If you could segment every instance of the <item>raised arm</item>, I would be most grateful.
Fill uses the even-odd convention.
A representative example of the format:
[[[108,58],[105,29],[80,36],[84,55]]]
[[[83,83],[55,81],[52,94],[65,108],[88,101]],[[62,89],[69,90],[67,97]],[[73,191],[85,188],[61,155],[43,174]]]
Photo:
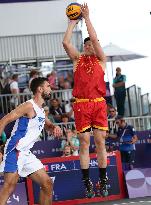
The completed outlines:
[[[86,25],[89,36],[91,41],[93,45],[93,47],[97,56],[104,65],[105,65],[106,61],[106,57],[101,46],[99,40],[98,42],[98,38],[95,30],[91,22],[89,15],[89,9],[87,4],[85,4],[81,5],[81,7],[82,15],[85,20]]]
[[[24,103],[19,106],[15,109],[10,112],[10,113],[3,117],[0,121],[0,136],[5,128],[5,126],[11,122],[16,120],[21,117],[26,115],[27,117],[32,108],[32,104],[28,102],[27,102],[25,103]]]
[[[72,45],[71,40],[72,35],[74,28],[78,22],[80,20],[70,20],[69,25],[68,23],[68,27],[65,33],[64,38],[62,44],[63,42],[63,46],[67,54],[71,59],[72,60],[74,61],[78,59],[79,55],[79,53],[76,48]]]

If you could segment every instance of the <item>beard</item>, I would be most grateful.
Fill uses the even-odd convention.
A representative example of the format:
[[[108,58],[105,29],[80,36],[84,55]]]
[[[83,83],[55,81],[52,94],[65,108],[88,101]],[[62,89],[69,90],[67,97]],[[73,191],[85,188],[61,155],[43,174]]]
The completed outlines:
[[[52,94],[48,93],[43,92],[42,95],[41,95],[44,100],[49,100],[51,96],[51,95]]]

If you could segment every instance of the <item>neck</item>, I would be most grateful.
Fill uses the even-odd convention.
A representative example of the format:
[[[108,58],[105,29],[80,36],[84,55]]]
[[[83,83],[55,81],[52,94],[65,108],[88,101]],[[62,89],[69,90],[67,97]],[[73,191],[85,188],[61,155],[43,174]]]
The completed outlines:
[[[33,99],[36,104],[41,108],[42,108],[43,103],[44,105],[44,99],[40,96],[42,95],[38,95],[38,94],[34,96]]]

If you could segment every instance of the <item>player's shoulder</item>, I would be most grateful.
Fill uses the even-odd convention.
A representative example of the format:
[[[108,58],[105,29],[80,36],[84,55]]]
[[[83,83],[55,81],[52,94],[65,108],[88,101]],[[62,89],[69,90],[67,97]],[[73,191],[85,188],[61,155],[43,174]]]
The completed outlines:
[[[19,108],[20,107],[23,109],[30,109],[28,110],[33,109],[33,105],[32,104],[30,101],[27,101],[25,102],[21,104],[20,104]]]

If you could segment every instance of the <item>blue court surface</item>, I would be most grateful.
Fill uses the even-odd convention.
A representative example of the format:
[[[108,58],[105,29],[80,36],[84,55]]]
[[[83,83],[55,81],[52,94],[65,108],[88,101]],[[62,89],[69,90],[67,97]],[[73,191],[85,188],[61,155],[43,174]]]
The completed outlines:
[[[151,197],[146,197],[144,198],[128,199],[119,200],[113,201],[99,202],[95,203],[83,204],[80,205],[147,205],[151,204]]]

